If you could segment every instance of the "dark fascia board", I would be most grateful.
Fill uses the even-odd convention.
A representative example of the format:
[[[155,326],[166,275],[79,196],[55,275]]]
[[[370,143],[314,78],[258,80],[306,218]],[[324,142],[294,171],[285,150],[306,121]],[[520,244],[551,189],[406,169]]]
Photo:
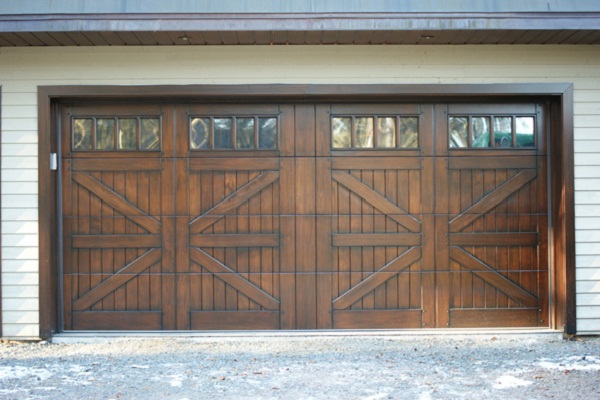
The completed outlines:
[[[277,14],[269,13],[213,14],[62,14],[0,15],[0,32],[126,32],[223,31],[256,31],[416,31],[425,30],[434,31],[457,30],[600,30],[600,12],[582,13],[546,13],[327,13],[297,14],[293,13]]]

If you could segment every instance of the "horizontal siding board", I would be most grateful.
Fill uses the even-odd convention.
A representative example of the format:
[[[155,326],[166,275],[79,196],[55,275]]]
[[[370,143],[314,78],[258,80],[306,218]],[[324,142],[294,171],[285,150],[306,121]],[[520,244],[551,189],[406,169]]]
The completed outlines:
[[[2,209],[2,221],[38,221],[38,214],[37,209]]]
[[[600,216],[598,217],[577,217],[575,220],[575,226],[577,231],[584,230],[600,230]],[[582,232],[582,234],[586,234],[588,232]]]
[[[576,308],[576,310],[577,314],[580,319],[600,319],[600,306],[580,306]]]
[[[2,169],[8,169],[12,168],[15,169],[37,169],[38,163],[38,159],[34,156],[12,157],[2,157]]]
[[[574,105],[574,115],[591,115],[596,116],[600,115],[600,102],[577,103],[577,101]]]
[[[2,290],[2,297],[5,299],[10,298],[14,299],[25,298],[34,298],[37,303],[37,299],[39,292],[39,286],[4,286]]]
[[[2,270],[7,273],[12,272],[24,273],[31,272],[37,273],[39,269],[39,264],[38,260],[7,260],[5,259],[2,264]]]
[[[600,254],[600,243],[596,242],[594,243],[576,243],[576,253],[580,255],[595,255]]]
[[[589,243],[600,242],[600,232],[592,230],[587,230],[589,231],[576,231],[576,243]]]
[[[594,128],[577,128],[574,133],[575,133],[575,138],[576,142],[574,143],[578,144],[579,141],[585,140],[589,140],[596,141],[600,140],[600,133],[596,127],[592,127]],[[577,150],[576,153],[578,153]]]
[[[600,168],[597,168],[597,166],[576,166],[574,167],[575,177],[576,179],[581,178],[600,178]]]
[[[575,213],[576,217],[589,217],[587,216],[594,217],[600,215],[600,205],[577,205],[576,203],[575,209]]]
[[[38,171],[34,169],[25,170],[19,169],[7,169],[2,171],[2,178],[4,182],[38,182]]]
[[[10,311],[3,308],[3,323],[8,324],[37,324],[39,321],[39,316],[37,310],[25,311]]]
[[[30,273],[14,273],[2,272],[2,282],[3,286],[6,285],[16,285],[33,286],[37,286],[39,277],[38,273],[28,272]]]
[[[593,191],[600,190],[600,178],[579,178],[575,180],[575,191]]]
[[[590,280],[592,281],[578,281],[576,282],[577,292],[580,293],[588,293],[586,294],[600,293],[600,281]]]
[[[574,157],[574,162],[576,166],[584,166],[588,165],[593,166],[600,166],[600,154],[596,153],[577,153]]]
[[[37,260],[39,255],[37,247],[30,246],[32,247],[3,247],[3,259],[8,260]]]
[[[1,226],[3,234],[37,234],[39,229],[38,230],[38,225],[36,222],[22,221],[16,222],[3,222]]]
[[[579,294],[579,292],[576,296],[577,305],[580,306],[597,306],[600,302],[600,293],[593,293],[589,294],[587,293]]]
[[[574,142],[574,151],[576,154],[583,153],[596,153],[600,151],[600,140],[578,140]],[[574,131],[577,132],[577,130]]]
[[[583,205],[596,205],[600,204],[600,191],[575,191],[575,200],[576,204]]]
[[[37,246],[38,242],[38,234],[15,234],[3,233],[2,235],[1,242],[3,247],[33,247]]]
[[[7,298],[3,296],[2,305],[4,310],[19,311],[39,311],[39,302],[37,298]]]
[[[3,331],[3,336],[6,338],[16,338],[14,339],[23,338],[37,338],[39,335],[39,328],[37,324],[14,324],[5,322],[2,327]]]
[[[38,186],[37,182],[3,182],[1,186],[1,192],[5,194],[29,194],[38,195]]]
[[[2,144],[32,144],[37,145],[38,136],[37,135],[37,131],[7,131],[3,129],[2,134]]]
[[[577,329],[578,333],[583,334],[600,334],[600,317],[595,319],[578,319],[577,324]]]
[[[6,209],[14,208],[18,209],[23,208],[37,208],[39,201],[37,195],[23,195],[3,194],[1,197],[2,203],[2,207]]]
[[[576,257],[576,262],[577,268],[578,270],[582,268],[600,268],[600,255],[579,255],[579,253]]]
[[[28,118],[11,118],[10,115],[6,116],[3,115],[3,129],[12,130],[37,130],[37,112],[35,117],[31,116]]]
[[[33,143],[23,143],[13,144],[7,143],[9,144],[3,144],[2,149],[2,157],[6,157],[13,161],[17,161],[11,159],[15,158],[25,156],[37,157],[38,149],[37,144]]]

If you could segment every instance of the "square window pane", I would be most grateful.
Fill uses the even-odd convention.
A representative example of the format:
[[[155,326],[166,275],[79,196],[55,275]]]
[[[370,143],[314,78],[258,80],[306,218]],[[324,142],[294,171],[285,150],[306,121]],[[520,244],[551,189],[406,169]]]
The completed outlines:
[[[512,117],[494,117],[494,139],[495,147],[512,147]]]
[[[332,147],[335,149],[347,149],[351,148],[351,139],[352,119],[349,117],[333,117],[332,120]]]
[[[156,118],[141,118],[140,145],[140,150],[160,150],[160,119]]]
[[[394,117],[381,117],[377,119],[377,148],[395,148],[396,128],[396,121]]]
[[[277,149],[277,118],[258,118],[259,129],[258,133],[259,139],[259,149]]]
[[[373,148],[373,118],[369,117],[361,117],[355,119],[355,148]]]
[[[232,136],[232,118],[214,118],[214,149],[233,149]]]
[[[190,148],[193,150],[200,150],[209,148],[210,136],[210,118],[192,118],[190,124]]]
[[[114,150],[114,140],[115,120],[111,118],[99,118],[96,122],[96,150]]]
[[[73,120],[73,141],[72,146],[73,150],[92,150],[92,135],[93,119],[89,118],[77,118]]]
[[[419,146],[418,139],[418,117],[402,117],[398,120],[400,121],[399,134],[399,148],[416,148]]]
[[[236,149],[251,149],[255,148],[254,125],[254,118],[236,118]]]
[[[477,148],[484,148],[489,147],[490,143],[490,117],[472,117],[472,147]]]
[[[534,127],[535,125],[535,121],[533,117],[516,117],[516,147],[534,147],[535,143],[534,135],[535,131]]]
[[[449,120],[450,148],[463,148],[468,147],[468,117],[450,117]]]
[[[137,134],[137,118],[120,118],[118,121],[119,127],[117,148],[120,150],[137,150],[137,142],[136,138]]]

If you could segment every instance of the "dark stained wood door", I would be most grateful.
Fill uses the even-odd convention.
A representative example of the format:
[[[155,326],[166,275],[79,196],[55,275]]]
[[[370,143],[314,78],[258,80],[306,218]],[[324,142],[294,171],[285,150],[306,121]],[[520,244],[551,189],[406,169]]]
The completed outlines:
[[[301,104],[267,105],[247,104],[184,105],[66,106],[62,107],[63,300],[64,330],[103,330],[372,329],[519,326],[548,326],[546,154],[542,106],[534,104],[382,104],[360,105]]]

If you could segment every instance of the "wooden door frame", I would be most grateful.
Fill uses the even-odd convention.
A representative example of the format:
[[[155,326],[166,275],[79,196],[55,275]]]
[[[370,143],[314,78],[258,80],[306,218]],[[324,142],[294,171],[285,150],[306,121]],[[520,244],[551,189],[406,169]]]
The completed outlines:
[[[374,102],[458,102],[481,101],[482,99],[514,101],[536,98],[548,102],[549,108],[546,119],[550,137],[550,172],[551,193],[550,228],[551,236],[549,244],[551,258],[550,327],[571,335],[576,332],[574,186],[573,99],[573,83],[532,83],[528,84],[422,84],[396,85],[392,84],[356,85],[265,84],[253,85],[200,85],[116,86],[38,86],[39,214],[39,255],[40,337],[47,338],[60,329],[57,297],[59,284],[58,262],[57,173],[50,170],[50,152],[57,152],[58,134],[58,109],[61,101],[94,101],[103,100],[147,102],[190,101],[233,102],[293,102],[298,103],[343,102],[361,103]]]

